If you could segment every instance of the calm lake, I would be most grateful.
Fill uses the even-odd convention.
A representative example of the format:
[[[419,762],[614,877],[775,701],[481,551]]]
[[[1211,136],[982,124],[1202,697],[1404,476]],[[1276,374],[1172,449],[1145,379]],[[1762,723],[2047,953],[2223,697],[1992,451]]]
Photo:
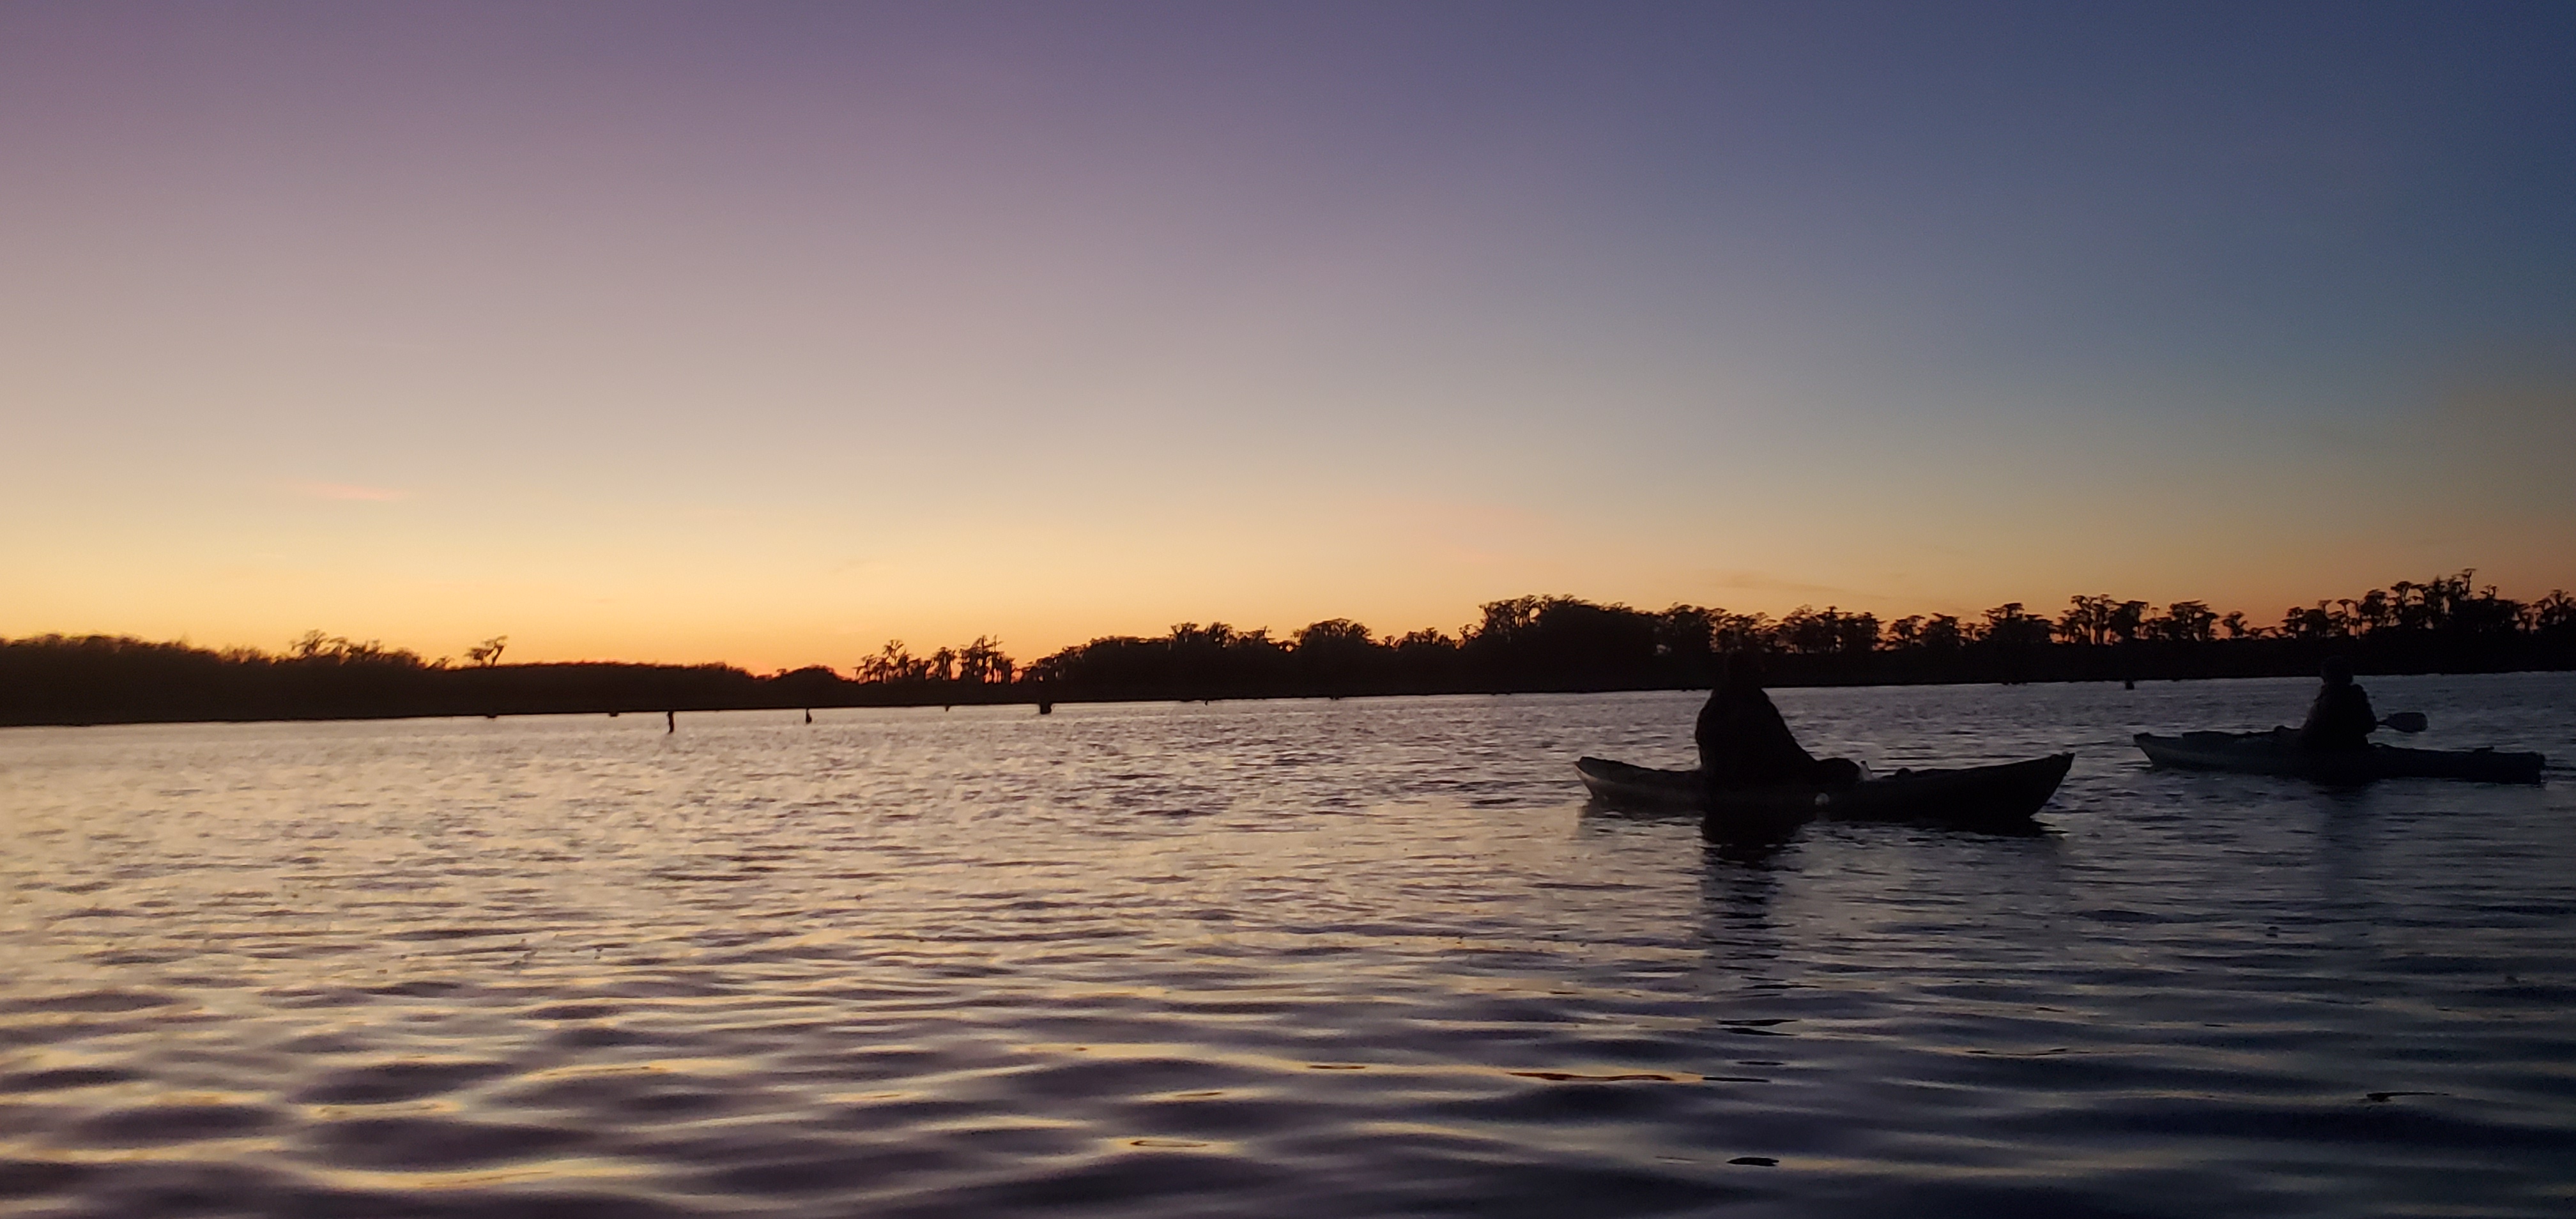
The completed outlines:
[[[2540,789],[2397,781],[2360,791],[2147,770],[2130,733],[2296,722],[2313,681],[1778,691],[1775,701],[1812,746],[1886,768],[2078,753],[2035,839],[1864,825],[1814,826],[1772,851],[1704,848],[1694,822],[1591,810],[1569,764],[1583,753],[1683,766],[1698,695],[1680,693],[880,711],[654,716],[4,730],[0,753],[0,1215],[1648,1215],[2571,1215],[2576,1197],[2576,675],[2364,679],[2381,710],[2429,713],[2426,746],[2542,749],[2554,763]]]

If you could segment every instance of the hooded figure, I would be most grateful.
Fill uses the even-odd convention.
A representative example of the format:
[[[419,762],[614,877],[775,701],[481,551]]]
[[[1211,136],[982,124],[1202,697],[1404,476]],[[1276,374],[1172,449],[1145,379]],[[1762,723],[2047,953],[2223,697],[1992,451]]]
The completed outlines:
[[[2326,659],[2320,672],[2323,684],[2297,737],[2301,749],[2314,752],[2356,752],[2370,749],[2369,734],[2378,728],[2378,718],[2363,688],[2354,683],[2350,663],[2339,656]]]
[[[1800,746],[1762,687],[1763,671],[1757,654],[1747,651],[1727,656],[1709,698],[1697,717],[1695,736],[1706,781],[1715,788],[1754,787],[1792,783],[1841,784],[1858,779],[1858,768],[1840,760],[1819,761]]]

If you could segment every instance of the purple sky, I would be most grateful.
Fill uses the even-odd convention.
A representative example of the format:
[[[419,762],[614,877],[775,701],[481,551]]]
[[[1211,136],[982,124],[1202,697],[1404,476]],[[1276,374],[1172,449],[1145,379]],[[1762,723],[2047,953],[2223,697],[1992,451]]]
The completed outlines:
[[[2094,591],[2255,611],[2467,566],[2525,597],[2576,577],[2576,8],[2553,5],[450,5],[18,4],[0,7],[0,408],[11,442],[0,550],[0,634],[106,631],[274,647],[309,626],[445,654],[506,631],[518,655],[846,665],[894,635],[924,646],[994,632],[1017,654],[1188,619],[1277,628],[1348,614],[1386,632],[1466,621],[1479,601],[1528,592],[1777,611],[1805,602],[1890,612],[1959,611]]]

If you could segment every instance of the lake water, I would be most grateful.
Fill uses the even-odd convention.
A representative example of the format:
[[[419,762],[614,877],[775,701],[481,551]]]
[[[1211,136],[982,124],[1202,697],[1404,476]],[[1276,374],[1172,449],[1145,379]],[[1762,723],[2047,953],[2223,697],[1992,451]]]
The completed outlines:
[[[2039,838],[1823,824],[1768,852],[1704,847],[1692,822],[1589,810],[1569,763],[1583,753],[1685,765],[1696,695],[1660,694],[873,711],[658,716],[5,730],[0,741],[0,1214],[13,1215],[1846,1215],[2541,1215],[2576,1214],[2576,698],[2576,675],[2370,680],[2380,709],[2429,712],[2433,747],[2497,744],[2553,755],[2541,789],[2393,781],[2367,790],[2149,771],[2126,738],[2136,730],[2265,726],[2301,713],[2310,681],[1782,691],[1775,698],[1808,741],[1886,767],[2078,753]]]

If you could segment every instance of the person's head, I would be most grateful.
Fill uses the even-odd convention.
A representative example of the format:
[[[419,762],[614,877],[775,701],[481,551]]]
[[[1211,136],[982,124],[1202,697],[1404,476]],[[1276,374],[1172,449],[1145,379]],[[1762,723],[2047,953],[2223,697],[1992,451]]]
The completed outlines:
[[[1732,652],[1725,659],[1722,677],[1729,684],[1760,686],[1765,676],[1760,654],[1758,650],[1747,648]]]
[[[2321,678],[2328,687],[2340,687],[2352,684],[2354,674],[2350,662],[2341,656],[2334,656],[2326,659],[2321,667]]]

